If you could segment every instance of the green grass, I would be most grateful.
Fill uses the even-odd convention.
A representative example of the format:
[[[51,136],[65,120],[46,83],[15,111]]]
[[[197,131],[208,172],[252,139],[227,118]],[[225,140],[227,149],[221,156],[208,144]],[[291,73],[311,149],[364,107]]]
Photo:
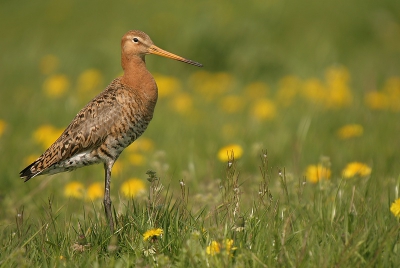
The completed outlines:
[[[267,157],[261,156],[260,167],[262,178],[258,192],[242,193],[241,179],[236,168],[236,163],[226,169],[226,175],[221,181],[219,206],[197,209],[187,188],[183,185],[179,196],[173,196],[160,186],[163,182],[158,180],[150,184],[149,197],[143,202],[127,201],[116,218],[117,231],[111,236],[103,214],[95,204],[75,211],[75,217],[69,213],[70,208],[54,204],[52,199],[42,203],[42,213],[27,218],[26,211],[20,210],[15,222],[3,227],[1,261],[2,267],[18,267],[30,265],[79,267],[86,266],[166,266],[183,267],[188,266],[203,267],[209,265],[213,267],[226,266],[244,267],[287,266],[315,267],[371,266],[393,267],[399,263],[398,244],[399,223],[387,212],[389,204],[379,201],[386,190],[376,180],[368,179],[359,184],[341,180],[337,183],[323,182],[311,186],[300,180],[289,181],[283,172],[279,174],[270,174]],[[234,249],[228,253],[222,245],[220,253],[213,256],[206,253],[206,249],[213,240],[223,245],[226,239],[232,239]],[[142,234],[150,228],[160,228],[164,230],[163,236],[144,242]],[[252,196],[248,208],[244,209],[241,201],[244,196]],[[280,186],[273,188],[272,183],[280,180]]]
[[[400,6],[398,1],[343,1],[282,1],[200,1],[163,1],[154,5],[144,1],[126,1],[116,4],[70,1],[55,4],[45,1],[20,3],[5,1],[0,4],[1,40],[0,89],[0,120],[6,124],[0,136],[0,267],[221,267],[399,267],[399,221],[390,211],[390,206],[399,196],[400,123],[399,119],[400,85],[389,88],[388,83],[400,75],[399,48]],[[103,168],[99,165],[57,175],[38,177],[23,184],[17,173],[25,167],[28,156],[41,154],[45,148],[34,139],[34,131],[46,124],[63,129],[83,106],[121,72],[119,39],[129,28],[146,31],[159,47],[204,64],[202,69],[154,56],[146,57],[148,69],[159,78],[160,91],[175,90],[159,99],[153,119],[143,137],[152,142],[151,148],[123,152],[119,160],[121,170],[113,172],[111,189],[117,231],[111,235],[105,219],[101,199],[90,200],[65,196],[64,189],[72,182],[80,182],[86,190],[92,183],[103,183]],[[45,80],[59,74],[65,75],[70,84],[59,98],[49,97],[42,88]],[[122,194],[121,187],[129,178],[138,178],[146,184],[145,194],[129,199]],[[343,178],[342,172],[347,164],[356,161],[366,163],[373,171],[366,177]],[[95,69],[102,75],[97,86],[86,92],[79,91],[79,76],[88,69]],[[236,144],[243,148],[243,155],[238,155],[231,166],[217,158],[218,150],[228,144]],[[330,169],[330,179],[313,183],[305,175],[308,166],[318,164]],[[363,126],[363,135],[347,139],[338,138],[337,130],[349,123]],[[268,119],[259,118],[253,111],[260,101],[271,102],[277,111]],[[365,99],[372,92],[383,92],[387,98],[380,109],[372,109]],[[331,107],[333,96],[325,94],[328,87],[334,93],[344,91],[351,94],[350,102]],[[40,67],[42,59],[51,53],[60,62],[51,72],[43,73]],[[163,228],[163,236],[145,241],[142,234],[153,228]],[[294,76],[295,96],[291,99],[280,95]],[[177,88],[160,82],[160,73],[179,82]],[[265,86],[254,97],[247,89],[255,81]],[[325,92],[321,99],[315,98],[308,86],[316,81],[318,93]],[[207,248],[219,242],[221,252],[213,255],[207,253]],[[231,96],[238,97],[230,113],[224,105]],[[151,183],[146,180],[148,170],[153,170],[159,179]],[[226,251],[226,239],[232,239],[235,250]],[[133,165],[132,158],[136,153],[145,160]],[[208,72],[198,81],[199,70]]]

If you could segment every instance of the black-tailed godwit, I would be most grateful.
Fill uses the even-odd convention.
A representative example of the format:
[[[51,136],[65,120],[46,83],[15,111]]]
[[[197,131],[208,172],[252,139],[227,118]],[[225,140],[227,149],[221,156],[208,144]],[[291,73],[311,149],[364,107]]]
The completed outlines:
[[[35,161],[20,172],[20,177],[26,181],[38,175],[53,174],[73,170],[80,167],[100,163],[104,163],[105,177],[105,183],[104,206],[111,232],[114,230],[110,193],[111,170],[115,162],[123,150],[138,138],[146,129],[152,118],[158,95],[158,89],[154,79],[146,67],[145,60],[145,54],[155,54],[197,66],[202,68],[202,64],[186,59],[161,49],[153,44],[149,36],[141,31],[134,30],[126,33],[121,39],[121,62],[124,74],[111,82],[107,88],[86,105],[76,116],[56,141]]]

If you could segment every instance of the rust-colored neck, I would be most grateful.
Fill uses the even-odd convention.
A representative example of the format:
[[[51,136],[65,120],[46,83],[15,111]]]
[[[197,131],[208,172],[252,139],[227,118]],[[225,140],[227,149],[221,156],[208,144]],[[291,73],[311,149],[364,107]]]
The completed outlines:
[[[127,55],[122,55],[121,60],[122,66],[124,73],[121,79],[121,83],[128,85],[131,89],[136,91],[139,96],[147,103],[149,109],[153,112],[158,96],[158,91],[157,86],[154,79],[151,74],[146,67],[144,55],[142,57],[137,55],[125,56]]]

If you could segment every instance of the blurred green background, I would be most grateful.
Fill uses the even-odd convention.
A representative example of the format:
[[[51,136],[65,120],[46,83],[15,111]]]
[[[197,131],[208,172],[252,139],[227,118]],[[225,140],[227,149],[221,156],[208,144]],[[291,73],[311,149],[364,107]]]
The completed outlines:
[[[218,150],[228,144],[239,144],[243,150],[239,165],[244,181],[252,183],[258,180],[258,159],[261,149],[268,149],[272,173],[284,166],[291,178],[301,178],[307,166],[319,163],[322,157],[332,171],[332,179],[340,180],[343,167],[351,161],[361,161],[371,166],[376,179],[388,183],[399,175],[400,143],[399,108],[395,105],[400,97],[398,78],[400,74],[400,1],[392,0],[334,0],[195,1],[121,1],[110,3],[95,1],[1,1],[0,6],[0,42],[1,54],[0,77],[0,119],[5,124],[0,139],[0,202],[5,209],[0,215],[4,217],[21,205],[39,204],[51,194],[62,200],[64,187],[68,181],[77,180],[86,185],[104,180],[102,166],[90,167],[70,173],[53,176],[51,183],[47,183],[46,177],[38,177],[25,184],[18,177],[18,172],[28,164],[30,155],[39,156],[45,149],[34,139],[34,132],[42,125],[51,125],[58,129],[64,129],[80,109],[121,73],[120,60],[120,39],[128,30],[137,29],[147,32],[157,46],[182,56],[203,63],[202,69],[154,56],[146,57],[148,69],[162,81],[178,81],[174,93],[159,99],[154,118],[144,136],[152,141],[152,149],[141,154],[146,160],[135,166],[127,152],[121,156],[122,170],[115,173],[113,195],[118,197],[118,186],[125,180],[132,177],[146,178],[145,170],[152,169],[178,189],[178,180],[185,179],[194,192],[204,192],[210,183],[222,176],[226,165],[217,158]],[[337,88],[329,86],[336,77],[345,92],[351,92],[351,99],[331,108],[325,100],[331,97],[322,96],[319,102],[301,91],[310,84],[327,88],[334,93]],[[56,96],[47,95],[43,87],[50,77],[61,74],[66,80],[65,92]],[[79,90],[79,78],[85,71],[94,69],[102,76],[94,88],[86,92]],[[276,112],[270,117],[255,118],[252,111],[258,99],[265,99],[260,105],[271,102]],[[362,134],[348,139],[338,138],[337,131],[345,124],[357,124],[363,127]],[[292,77],[296,94],[285,104],[279,101],[279,94]],[[233,104],[229,111],[221,107],[228,96],[236,96],[240,101]],[[190,111],[176,109],[180,102],[190,102]],[[56,61],[46,72],[46,60],[50,54]],[[249,95],[247,89],[255,82],[262,87]],[[197,90],[203,80],[205,88]]]

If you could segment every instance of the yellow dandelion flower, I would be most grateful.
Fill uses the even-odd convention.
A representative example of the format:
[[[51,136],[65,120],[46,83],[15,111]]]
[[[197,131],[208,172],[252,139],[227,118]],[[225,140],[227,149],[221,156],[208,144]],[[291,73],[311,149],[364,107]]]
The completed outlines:
[[[276,94],[276,98],[277,102],[281,104],[285,107],[287,107],[293,103],[293,101],[299,92],[301,87],[301,80],[296,76],[286,76],[279,80],[279,86],[278,90]]]
[[[230,95],[232,96],[227,96],[223,98],[220,102],[220,106],[223,111],[227,113],[235,113],[241,111],[244,105],[244,102],[242,98],[238,96],[236,96]]]
[[[363,135],[363,126],[362,126],[358,124],[347,124],[349,125],[345,125],[338,130],[337,133],[338,137],[341,139],[349,139],[354,137],[358,137]]]
[[[189,94],[185,93],[181,93],[173,98],[170,102],[169,104],[172,109],[176,112],[181,114],[185,114],[191,110],[193,105],[193,101],[191,96]]]
[[[69,87],[70,83],[68,79],[65,75],[59,74],[55,75],[51,75],[44,81],[43,85],[43,89],[45,93],[48,97],[55,98],[62,96]]]
[[[42,57],[42,59],[40,61],[40,65],[39,67],[42,74],[48,75],[53,72],[56,71],[59,66],[59,59],[55,55],[49,54]]]
[[[1,137],[5,130],[6,126],[6,122],[4,120],[0,120],[0,137]]]
[[[133,178],[124,182],[121,186],[120,190],[124,195],[125,197],[129,198],[133,198],[140,194],[145,192],[145,185],[143,181],[139,179],[135,178]]]
[[[141,166],[145,164],[146,160],[146,158],[141,154],[135,153],[131,153],[133,154],[129,154],[128,157],[130,163],[135,166]]]
[[[122,165],[121,161],[118,161],[114,163],[112,170],[113,178],[118,177],[120,175],[121,175],[123,169],[123,165]]]
[[[352,103],[353,98],[352,94],[350,90],[347,86],[338,87],[329,89],[326,105],[327,105],[327,107],[336,109],[350,106]]]
[[[153,150],[154,150],[154,142],[150,139],[142,136],[129,146],[127,149],[128,152],[139,152],[137,151],[144,152],[149,152]]]
[[[156,229],[151,229],[146,231],[143,235],[143,240],[146,241],[150,239],[153,239],[151,240],[158,238],[156,237],[161,237],[163,234],[163,229],[158,228]]]
[[[390,105],[390,100],[388,96],[385,93],[376,91],[370,91],[372,92],[368,92],[364,97],[364,102],[369,109],[374,110],[383,110],[387,109]]]
[[[167,76],[158,74],[154,74],[156,75],[153,75],[157,83],[159,91],[158,90],[158,95],[161,99],[162,98],[169,96],[180,90],[181,90],[181,83],[179,79],[171,76]]]
[[[85,189],[83,184],[79,182],[74,181],[67,184],[64,189],[64,195],[67,197],[71,197],[79,199],[83,198]]]
[[[89,186],[87,190],[87,198],[90,200],[94,200],[98,199],[103,198],[104,194],[104,187],[103,183],[95,182],[97,183],[93,183],[90,185]]]
[[[216,241],[212,241],[208,247],[207,245],[206,252],[207,254],[213,256],[219,253],[220,253],[221,249],[221,244]]]
[[[79,75],[77,82],[77,86],[78,90],[84,92],[88,92],[98,88],[102,86],[103,82],[103,77],[100,71],[96,69],[88,69]]]
[[[58,129],[51,125],[43,125],[34,131],[33,136],[34,140],[39,144],[41,144],[44,149],[47,149],[52,143],[58,139],[62,133],[64,129]]]
[[[398,199],[396,199],[392,204],[390,208],[390,210],[393,214],[395,217],[400,218],[400,198]]]
[[[233,250],[234,252],[237,248],[238,247],[233,247],[234,241],[231,239],[226,239],[224,245],[225,243],[225,251],[227,255],[232,256]]]
[[[277,113],[276,109],[276,105],[270,100],[268,99],[261,99],[256,101],[255,102],[251,107],[250,114],[251,116],[259,120],[271,120],[275,118]]]
[[[250,99],[257,99],[265,97],[269,91],[269,88],[267,84],[263,82],[253,82],[245,87],[244,90],[244,95],[246,96]]]
[[[137,142],[139,141],[138,145],[139,145],[140,150],[144,152],[149,152],[153,150],[154,150],[154,142],[149,138],[143,137],[136,141]]]
[[[305,175],[308,181],[313,182],[311,183],[316,183],[321,180],[323,179],[327,180],[330,178],[331,174],[331,170],[328,168],[320,164],[316,165],[309,165],[306,170]]]
[[[243,154],[243,150],[241,146],[237,144],[232,144],[225,146],[218,151],[218,159],[223,162],[227,162],[231,156],[232,152],[235,159],[240,159]]]
[[[365,177],[370,175],[371,173],[371,168],[365,164],[364,163],[356,162],[352,162],[348,164],[347,165],[344,169],[343,168],[342,174],[344,178],[351,178],[356,176]]]
[[[325,74],[328,93],[326,101],[326,105],[330,108],[340,108],[345,107],[351,105],[353,98],[351,90],[349,85],[350,77],[350,73],[347,68],[342,66],[338,67],[334,67],[328,68]]]
[[[305,99],[313,104],[324,105],[327,97],[327,91],[325,87],[322,82],[318,79],[314,78],[312,78],[305,81],[304,81],[302,89],[302,94]]]

